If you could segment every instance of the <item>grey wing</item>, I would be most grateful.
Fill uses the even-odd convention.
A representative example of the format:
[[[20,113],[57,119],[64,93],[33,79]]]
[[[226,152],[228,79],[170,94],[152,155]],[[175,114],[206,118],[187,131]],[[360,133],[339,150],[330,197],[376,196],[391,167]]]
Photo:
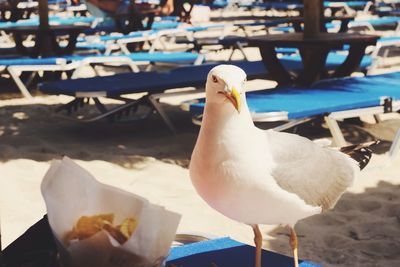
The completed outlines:
[[[308,204],[315,206],[320,206],[325,210],[333,207],[347,188],[353,184],[355,175],[358,170],[356,163],[343,153],[327,148],[323,148],[317,145],[310,140],[297,135],[272,131],[265,131],[274,161],[276,165],[272,171],[272,175],[279,185],[279,186],[288,191],[296,194]]]

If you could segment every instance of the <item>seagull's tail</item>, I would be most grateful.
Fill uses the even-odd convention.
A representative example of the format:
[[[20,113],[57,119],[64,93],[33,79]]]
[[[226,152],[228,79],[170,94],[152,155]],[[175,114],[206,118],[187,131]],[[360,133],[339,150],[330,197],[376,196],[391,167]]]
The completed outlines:
[[[371,147],[379,143],[380,141],[378,140],[374,141],[355,145],[352,145],[340,148],[340,151],[348,155],[354,160],[356,161],[361,171],[368,164],[372,156],[372,152]]]

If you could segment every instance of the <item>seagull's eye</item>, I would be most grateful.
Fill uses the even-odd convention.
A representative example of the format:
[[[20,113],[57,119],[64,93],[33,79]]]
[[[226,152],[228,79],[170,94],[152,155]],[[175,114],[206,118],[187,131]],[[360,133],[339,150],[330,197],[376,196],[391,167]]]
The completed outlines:
[[[214,83],[218,83],[218,80],[216,76],[212,75],[212,79]]]

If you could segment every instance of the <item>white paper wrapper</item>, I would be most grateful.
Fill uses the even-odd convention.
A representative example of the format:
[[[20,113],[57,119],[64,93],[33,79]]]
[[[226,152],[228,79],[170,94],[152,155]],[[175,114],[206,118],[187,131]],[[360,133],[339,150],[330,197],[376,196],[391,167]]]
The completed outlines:
[[[136,195],[98,182],[92,175],[68,158],[65,158],[61,161],[53,161],[42,182],[41,189],[46,203],[49,223],[59,246],[61,261],[64,266],[83,267],[93,266],[100,267],[126,266],[133,267],[160,266],[169,252],[170,246],[174,238],[181,216],[173,212],[165,210],[163,207],[149,203],[146,199]],[[92,237],[81,241],[72,242],[68,245],[64,243],[65,236],[72,228],[80,217],[84,215],[106,214],[114,213],[116,225],[126,218],[131,217],[138,219],[138,225],[135,231],[128,241],[121,245],[103,230]]]

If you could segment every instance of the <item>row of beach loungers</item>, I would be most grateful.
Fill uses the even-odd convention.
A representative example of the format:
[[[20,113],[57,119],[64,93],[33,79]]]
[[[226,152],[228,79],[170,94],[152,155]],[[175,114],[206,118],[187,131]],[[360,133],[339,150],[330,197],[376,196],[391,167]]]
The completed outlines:
[[[286,121],[286,125],[282,125],[275,130],[283,130],[318,117],[324,117],[331,132],[336,145],[341,146],[346,144],[337,122],[342,119],[358,117],[362,115],[373,115],[377,117],[382,114],[400,111],[400,91],[397,86],[400,78],[400,72],[362,77],[353,77],[321,81],[307,88],[295,87],[282,87],[263,91],[251,92],[247,94],[248,104],[253,116],[254,121],[272,122],[277,121]],[[209,70],[218,64],[202,64],[204,65],[180,67],[167,72],[150,72],[117,74],[113,76],[81,79],[44,83],[39,87],[43,93],[56,95],[60,94],[73,96],[74,100],[58,108],[57,111],[66,116],[73,117],[92,100],[100,113],[88,117],[79,117],[79,120],[89,122],[105,118],[117,120],[133,116],[138,107],[142,105],[149,107],[147,117],[156,111],[172,132],[176,132],[172,122],[158,101],[160,97],[170,94],[178,94],[165,92],[169,89],[204,86],[204,80]],[[261,62],[234,61],[228,63],[237,65],[246,71],[249,79],[266,77],[267,71]],[[191,112],[195,119],[201,114],[204,107],[204,99],[183,105],[184,109]],[[101,103],[101,98],[107,98],[121,100],[122,104],[109,109]],[[139,99],[130,99],[122,96],[134,93],[148,93]],[[390,154],[395,155],[400,147],[399,140],[394,142]],[[396,137],[400,139],[400,130]]]
[[[80,37],[76,45],[77,50],[85,50],[94,52],[96,54],[67,55],[48,58],[10,57],[0,58],[0,68],[9,73],[17,86],[24,96],[30,97],[29,91],[20,78],[20,73],[24,72],[53,71],[74,71],[73,78],[78,77],[81,68],[92,64],[109,63],[118,63],[129,66],[132,71],[139,71],[135,63],[146,62],[158,62],[182,64],[201,64],[206,58],[201,54],[203,47],[210,45],[219,45],[223,47],[232,49],[232,54],[227,60],[231,59],[234,49],[239,49],[247,60],[244,49],[248,44],[245,36],[226,36],[227,28],[232,26],[218,23],[199,26],[181,26],[167,29],[166,25],[161,31],[156,29],[145,31],[134,32],[127,34],[90,35]],[[395,35],[388,37],[382,37],[371,54],[364,57],[361,66],[362,71],[367,72],[386,65],[384,58],[388,53],[382,52],[385,48],[399,45],[400,37]],[[155,45],[165,46],[164,38],[174,39],[178,43],[183,43],[192,45],[194,51],[168,52],[155,51]],[[298,51],[294,49],[283,48],[278,52],[282,53],[282,63],[292,69],[298,69],[302,67]],[[343,62],[346,56],[346,46],[344,50],[329,54],[327,65],[333,67]],[[151,42],[153,46],[146,52],[131,53],[127,46],[139,42]],[[370,20],[371,25],[394,24],[396,31],[399,23],[399,18],[383,18],[381,20],[377,19]],[[83,22],[94,21],[86,17],[70,18],[69,19],[53,17],[50,21],[54,21],[60,24],[74,21]],[[222,32],[218,37],[206,38],[195,38],[196,33],[210,30]],[[9,54],[15,51],[15,47],[2,47],[0,51]],[[279,22],[267,21],[263,24],[269,27],[273,24],[280,30]],[[251,23],[246,22],[241,24],[235,23],[236,27],[242,26],[251,27]],[[28,23],[26,21],[18,22],[24,25],[31,25],[33,20]],[[159,24],[171,24],[170,20]],[[263,25],[259,22],[254,22],[256,26]],[[5,22],[8,26],[11,22]],[[172,24],[177,25],[175,20]]]
[[[70,17],[50,16],[50,24],[55,25],[77,23],[90,23],[89,30],[78,38],[76,48],[79,54],[37,58],[7,56],[0,59],[0,68],[10,76],[25,97],[30,98],[31,94],[27,86],[34,76],[43,72],[64,72],[69,74],[66,80],[44,82],[38,86],[42,93],[53,95],[68,95],[75,98],[71,102],[58,108],[57,112],[79,120],[89,122],[107,118],[113,120],[135,117],[139,106],[147,107],[145,114],[139,114],[140,119],[157,112],[171,131],[176,131],[172,121],[159,103],[159,99],[171,94],[165,91],[172,89],[193,87],[202,89],[207,72],[218,63],[208,62],[205,54],[207,46],[216,45],[220,48],[239,49],[243,55],[244,61],[232,61],[232,53],[227,59],[230,64],[235,64],[243,68],[248,74],[249,78],[268,78],[268,73],[261,61],[249,62],[246,55],[247,36],[254,36],[262,26],[265,34],[278,34],[294,31],[293,24],[280,20],[237,21],[226,23],[210,23],[198,25],[186,25],[173,18],[161,20],[154,24],[152,29],[124,34],[110,33],[102,29],[102,33],[96,32],[96,20],[92,17]],[[400,91],[396,90],[396,82],[400,77],[398,73],[387,74],[357,78],[353,77],[318,82],[310,87],[281,87],[271,90],[248,93],[249,105],[255,121],[287,121],[277,129],[281,130],[318,117],[324,117],[331,131],[336,145],[344,145],[345,141],[336,120],[367,114],[378,116],[383,113],[396,112],[400,109]],[[359,71],[369,74],[377,68],[385,67],[388,48],[398,47],[400,43],[400,21],[399,17],[368,18],[357,19],[349,23],[350,29],[364,28],[375,31],[384,26],[390,28],[391,36],[382,36],[375,47],[363,59]],[[110,76],[87,78],[79,78],[82,68],[99,64],[125,65],[131,68],[129,72]],[[281,61],[286,68],[293,70],[302,69],[301,59],[298,50],[283,48],[279,52]],[[15,22],[0,22],[4,44],[13,38],[7,35],[7,29],[19,25],[38,25],[37,17]],[[328,70],[342,63],[346,56],[346,46],[342,50],[329,54],[327,61]],[[137,66],[142,62],[176,64],[167,71],[142,70]],[[203,100],[183,104],[184,109],[191,112],[196,122],[204,105]],[[97,108],[98,114],[87,117],[75,115],[84,107]],[[129,48],[131,44],[146,42],[149,47],[147,51],[132,52]],[[104,97],[121,101],[121,105],[110,108],[101,102]],[[177,52],[173,51],[165,52],[171,44],[185,44],[186,50]],[[326,26],[328,30],[338,31],[340,24],[330,21]],[[132,99],[125,96],[134,93],[147,93],[141,99]],[[25,72],[31,73],[30,79],[23,81],[21,74]],[[398,145],[395,141],[391,153],[395,154],[398,149]],[[0,49],[11,50],[16,47],[2,47]]]

